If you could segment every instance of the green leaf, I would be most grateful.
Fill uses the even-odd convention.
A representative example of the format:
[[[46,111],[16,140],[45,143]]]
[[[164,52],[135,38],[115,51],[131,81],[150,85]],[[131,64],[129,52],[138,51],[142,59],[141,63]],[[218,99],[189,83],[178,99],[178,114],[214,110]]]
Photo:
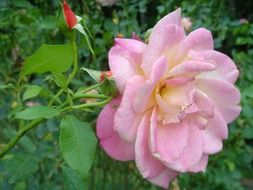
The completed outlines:
[[[28,85],[25,92],[24,92],[23,96],[23,100],[31,99],[32,98],[38,96],[42,89],[42,87],[35,85]]]
[[[38,170],[38,164],[36,160],[27,155],[23,154],[16,154],[13,157],[5,162],[5,166],[7,173],[7,174],[9,177],[8,181],[10,182],[8,183],[15,183],[15,182],[24,180],[30,176]]]
[[[64,178],[64,185],[66,190],[73,190],[88,189],[87,184],[87,183],[77,172],[66,165],[63,165],[62,167]]]
[[[53,73],[54,79],[54,80],[59,87],[61,87],[61,88],[66,90],[67,88],[67,81],[65,77],[62,73]]]
[[[60,127],[60,133],[59,144],[63,157],[70,167],[77,171],[82,177],[87,177],[90,168],[94,159],[97,141],[96,137],[89,124],[88,123],[79,121],[75,116],[70,115],[63,118]]]
[[[70,44],[60,45],[46,45],[44,44],[31,56],[26,59],[25,62],[22,72],[23,75],[26,75],[34,73],[44,73],[49,71],[52,72],[60,72],[58,73],[66,72],[70,67],[72,63],[73,59],[72,48]]]
[[[29,107],[24,110],[17,113],[16,112],[15,118],[19,119],[30,120],[41,118],[49,119],[59,115],[60,114],[60,110],[51,107],[43,106],[31,106],[33,107]]]

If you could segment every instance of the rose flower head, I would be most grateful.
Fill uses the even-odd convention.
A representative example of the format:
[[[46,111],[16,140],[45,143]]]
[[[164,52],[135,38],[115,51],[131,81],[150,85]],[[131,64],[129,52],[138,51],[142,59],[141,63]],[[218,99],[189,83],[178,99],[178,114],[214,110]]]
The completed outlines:
[[[78,31],[82,34],[86,36],[88,36],[87,35],[81,23],[82,19],[80,16],[75,15],[75,14],[72,10],[68,4],[66,0],[63,0],[61,4],[61,10],[59,15],[58,16],[58,22],[59,26],[64,33],[65,31],[65,34],[73,31],[74,29]]]
[[[233,61],[226,55],[214,50],[214,42],[211,34],[206,28],[199,28],[186,36],[181,20],[181,10],[177,9],[160,20],[153,28],[147,44],[134,39],[115,38],[115,44],[109,52],[109,65],[119,93],[101,112],[97,121],[97,135],[100,140],[100,144],[109,156],[117,160],[125,161],[134,160],[141,175],[149,181],[163,188],[167,188],[170,181],[183,172],[200,172],[206,169],[209,156],[222,150],[222,140],[228,138],[228,124],[234,120],[239,114],[241,109],[239,105],[240,99],[240,93],[234,85],[239,73]]]
[[[76,16],[69,6],[65,0],[64,0],[62,5],[63,7],[63,11],[66,23],[69,28],[69,29],[73,29],[78,23]]]

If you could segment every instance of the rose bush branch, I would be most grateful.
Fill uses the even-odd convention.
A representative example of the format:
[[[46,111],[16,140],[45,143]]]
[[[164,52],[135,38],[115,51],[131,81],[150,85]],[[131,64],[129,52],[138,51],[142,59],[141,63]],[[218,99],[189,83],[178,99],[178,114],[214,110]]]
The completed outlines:
[[[82,109],[94,107],[102,107],[104,106],[111,101],[112,97],[110,97],[104,100],[99,102],[89,103],[77,105],[73,105],[73,106],[66,107],[61,110],[62,112],[71,110],[76,109]]]
[[[45,121],[45,119],[41,118],[33,121],[25,126],[20,128],[17,133],[15,137],[13,137],[5,146],[4,144],[0,151],[0,158],[1,158],[13,148],[25,134],[37,126]],[[78,97],[74,97],[74,99],[86,98],[105,99],[105,100],[97,102],[91,103],[82,104],[78,105],[70,106],[63,108],[62,108],[61,112],[69,111],[78,109],[82,109],[96,107],[101,107],[107,104],[112,98],[113,97],[109,97],[102,94],[90,94],[86,93],[88,94],[79,95]]]
[[[61,126],[73,119],[78,123],[80,122],[73,116],[69,116],[72,110],[81,110],[89,108],[94,108],[103,106],[109,102],[113,97],[109,94],[103,92],[103,89],[108,89],[112,83],[108,81],[106,84],[107,75],[103,72],[98,72],[98,76],[99,80],[96,80],[97,83],[84,89],[80,88],[74,94],[69,86],[71,82],[75,77],[78,71],[78,54],[76,42],[76,30],[83,34],[90,50],[93,55],[94,53],[90,44],[89,45],[88,37],[80,24],[79,25],[80,18],[74,14],[66,2],[63,0],[61,13],[59,17],[60,27],[65,35],[69,40],[71,44],[57,45],[42,45],[34,54],[26,59],[17,85],[17,91],[19,111],[14,113],[14,118],[19,120],[20,125],[19,129],[13,138],[5,145],[1,146],[0,151],[0,158],[7,154],[19,141],[26,134],[40,124],[51,118],[62,119],[62,124],[59,129],[65,131]],[[24,101],[37,97],[44,90],[41,86],[32,85],[25,87],[24,81],[27,76],[35,73],[44,74],[48,73],[49,71],[52,75],[55,83],[60,89],[54,96],[50,96],[47,106],[40,105],[29,107],[22,107],[25,105]],[[94,99],[92,103],[88,102],[80,105],[73,105],[73,101],[77,101],[80,99]],[[66,149],[65,145],[61,147],[64,154],[64,158],[66,159],[70,166],[74,167],[71,161],[69,161],[64,150]],[[91,142],[87,142],[85,146],[89,146],[89,143],[93,143],[93,147],[92,152],[94,152],[96,139]],[[76,126],[72,126],[72,130],[83,130],[83,128],[79,129],[80,125],[77,124]],[[71,69],[72,66],[72,70],[66,79],[63,73]],[[60,96],[64,96],[66,100],[63,104],[60,100]],[[27,88],[23,94],[23,100],[21,96],[23,88]],[[78,169],[83,167],[86,171],[88,166],[79,166]],[[96,93],[91,93],[93,89],[97,89]],[[59,140],[62,141],[66,141],[64,137]],[[86,130],[90,131],[88,124]],[[79,133],[73,133],[74,136]],[[87,162],[92,163],[89,159]],[[53,104],[57,101],[57,105]],[[77,156],[79,151],[76,151]],[[61,58],[63,54],[65,57]],[[81,172],[82,175],[85,175]]]
[[[67,85],[72,81],[76,74],[78,70],[78,62],[77,53],[78,55],[77,50],[76,42],[76,38],[75,36],[76,36],[75,34],[73,40],[72,38],[71,40],[71,44],[73,52],[74,57],[73,62],[73,69],[70,75],[69,76],[68,80],[67,81]]]
[[[77,59],[78,55],[76,54],[78,54],[75,40],[75,34],[74,37],[70,39],[71,41],[73,56],[74,57],[73,64],[73,69],[68,78],[66,83],[67,87],[71,81],[72,81],[76,74],[78,70],[78,57]],[[60,89],[58,92],[52,99],[49,103],[48,105],[50,106],[53,105],[54,101],[64,92],[64,89]]]
[[[23,136],[29,131],[44,121],[44,119],[37,119],[33,121],[27,125],[19,129],[15,137],[12,139],[4,146],[3,147],[0,151],[0,158],[1,158],[13,148],[18,142],[22,137]]]

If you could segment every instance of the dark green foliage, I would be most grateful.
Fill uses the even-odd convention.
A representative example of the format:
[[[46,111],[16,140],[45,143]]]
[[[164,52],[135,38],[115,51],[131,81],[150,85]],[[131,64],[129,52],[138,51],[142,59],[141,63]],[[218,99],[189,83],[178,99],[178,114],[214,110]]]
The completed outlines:
[[[133,31],[142,38],[146,31],[154,25],[156,21],[177,7],[182,7],[183,15],[191,18],[193,25],[192,30],[199,27],[205,27],[213,33],[216,49],[229,55],[236,63],[240,71],[240,77],[236,84],[241,92],[241,99],[242,111],[240,117],[229,126],[229,138],[224,143],[224,148],[222,152],[216,155],[210,156],[209,164],[205,173],[193,174],[184,174],[179,177],[177,182],[180,189],[230,190],[253,189],[253,16],[252,12],[253,4],[250,0],[243,1],[235,0],[196,0],[192,1],[184,0],[180,1],[174,0],[119,0],[113,7],[102,7],[93,0],[69,0],[72,7],[78,15],[82,16],[94,40],[91,40],[96,57],[92,56],[87,46],[83,35],[78,35],[79,53],[80,57],[79,62],[80,68],[85,67],[93,69],[108,70],[107,57],[109,49],[113,43],[113,38],[119,35],[130,38]],[[63,189],[70,190],[81,189],[130,190],[159,189],[143,179],[136,168],[134,162],[118,162],[111,159],[101,150],[97,150],[94,163],[87,180],[82,177],[65,163],[59,150],[58,141],[61,121],[50,119],[24,136],[17,146],[0,161],[0,189],[9,190],[15,189],[42,190],[46,189],[59,190]],[[18,85],[18,78],[24,59],[36,51],[42,43],[60,44],[65,42],[64,37],[57,27],[56,17],[59,6],[59,0],[0,0],[0,134],[0,148],[15,134],[18,128],[18,121],[14,119],[15,114],[19,117],[24,117],[24,111],[20,110],[18,106],[20,100],[16,95],[17,89],[13,87]],[[63,74],[53,73],[48,79],[43,75],[33,75],[27,79],[32,86],[19,86],[22,90],[21,96],[26,102],[31,101],[42,104],[50,95],[50,91],[57,92],[51,84],[55,83],[62,88],[66,88]],[[78,79],[71,82],[73,88],[89,85],[92,81],[85,72],[80,71]],[[99,109],[96,113],[87,113],[76,111],[78,118],[94,126]],[[46,80],[51,81],[46,85],[42,82]],[[54,116],[50,114],[43,117],[49,118]],[[37,118],[42,116],[33,112]],[[88,81],[86,85],[83,81]]]

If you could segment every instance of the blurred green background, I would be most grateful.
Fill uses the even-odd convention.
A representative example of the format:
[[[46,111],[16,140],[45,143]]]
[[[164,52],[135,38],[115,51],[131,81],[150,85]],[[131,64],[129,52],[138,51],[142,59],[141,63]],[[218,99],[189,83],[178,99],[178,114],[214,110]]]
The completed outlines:
[[[79,46],[80,66],[103,70],[107,69],[107,54],[113,43],[113,37],[120,36],[130,38],[133,31],[138,35],[143,38],[146,30],[154,26],[158,19],[164,16],[178,7],[182,7],[183,16],[191,19],[192,25],[189,32],[199,27],[205,27],[212,32],[215,40],[215,49],[227,54],[234,60],[240,71],[239,79],[236,84],[241,92],[241,104],[243,109],[239,118],[229,126],[229,137],[224,143],[224,150],[216,155],[211,156],[206,173],[195,174],[183,174],[171,185],[171,189],[176,190],[204,189],[209,190],[230,190],[253,189],[253,21],[253,0],[196,0],[192,1],[186,0],[120,0],[112,6],[103,7],[94,0],[69,0],[69,3],[76,14],[84,18],[93,37],[92,44],[97,55],[94,59],[87,48],[83,37],[79,35],[78,42]],[[64,163],[58,147],[59,121],[55,120],[49,120],[26,135],[11,152],[0,161],[0,189],[7,190],[34,190],[58,190],[62,189],[73,190],[77,189],[136,190],[159,189],[143,179],[138,172],[133,162],[117,162],[108,157],[99,147],[88,179],[84,182],[79,175]],[[56,26],[56,15],[59,8],[59,0],[0,0],[0,85],[17,82],[18,77],[24,58],[30,55],[43,43],[65,43],[65,38]],[[17,97],[14,89],[0,90],[0,149],[15,133],[18,124],[15,120],[8,120],[12,110],[16,107]],[[80,71],[78,77],[71,85],[87,85],[92,81],[85,73]],[[82,120],[91,122],[95,126],[96,113],[78,113]],[[43,85],[44,75],[36,75],[29,78],[29,83]],[[43,98],[35,99],[33,103],[43,103]],[[50,88],[49,82],[45,88]]]

